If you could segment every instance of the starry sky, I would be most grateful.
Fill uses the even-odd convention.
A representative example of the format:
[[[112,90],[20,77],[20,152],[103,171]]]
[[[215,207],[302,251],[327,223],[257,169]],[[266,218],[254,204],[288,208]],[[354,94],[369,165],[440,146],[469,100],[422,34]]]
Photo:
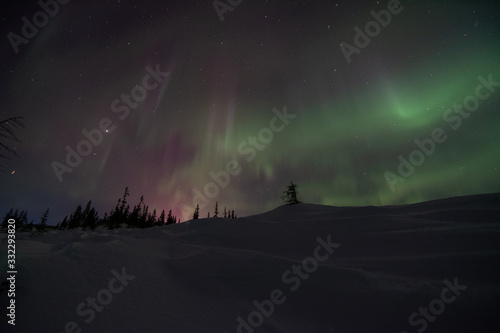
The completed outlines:
[[[131,206],[137,203],[142,194],[150,209],[171,210],[184,221],[192,217],[195,203],[199,203],[201,217],[212,211],[216,201],[243,216],[264,212],[283,204],[280,195],[290,180],[299,185],[299,197],[303,202],[342,206],[403,204],[454,196],[500,191],[500,85],[500,4],[490,1],[264,1],[71,1],[55,6],[48,0],[45,10],[35,1],[2,1],[0,13],[1,32],[0,119],[18,116],[25,117],[25,128],[15,130],[21,142],[7,142],[20,156],[1,161],[4,173],[0,174],[0,215],[12,207],[27,211],[36,224],[45,210],[50,207],[49,224],[54,224],[91,199],[101,216],[113,209],[125,186],[129,186]]]

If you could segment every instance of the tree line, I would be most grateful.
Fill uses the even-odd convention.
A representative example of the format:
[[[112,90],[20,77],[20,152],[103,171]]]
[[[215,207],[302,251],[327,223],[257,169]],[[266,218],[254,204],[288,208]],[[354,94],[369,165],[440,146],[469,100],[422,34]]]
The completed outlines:
[[[75,229],[79,228],[92,230],[98,227],[103,227],[109,229],[113,229],[122,227],[131,228],[145,228],[180,223],[180,219],[173,215],[170,209],[167,215],[164,210],[158,215],[157,209],[150,210],[148,205],[145,204],[143,194],[140,198],[139,203],[131,207],[127,200],[130,195],[128,188],[126,186],[122,197],[118,199],[114,209],[100,218],[98,212],[92,205],[92,201],[88,201],[84,208],[80,204],[76,207],[75,211],[66,217],[53,228],[63,230]],[[38,230],[42,231],[48,228],[47,223],[49,212],[48,208],[40,219],[40,223],[34,225],[33,220],[28,223],[27,211],[22,211],[10,209],[3,217],[1,227],[7,229],[8,219],[15,219],[16,223],[16,230],[23,231]],[[291,182],[281,197],[286,205],[292,205],[301,203],[298,197],[297,185]],[[224,207],[222,218],[236,219],[237,216],[234,211]],[[218,218],[220,212],[218,203],[216,201],[212,218]],[[193,214],[192,219],[199,219],[200,215],[199,205],[197,205]],[[206,218],[210,218],[210,211]]]
[[[55,226],[55,229],[64,230],[76,229],[79,228],[92,230],[98,227],[112,229],[123,227],[130,228],[144,228],[174,224],[182,222],[173,214],[171,210],[166,214],[164,209],[158,214],[156,209],[150,210],[149,206],[145,204],[143,194],[137,204],[131,207],[127,200],[130,195],[128,188],[126,186],[122,197],[118,199],[114,209],[100,218],[98,212],[92,205],[92,201],[88,201],[84,208],[80,203],[76,208],[74,212],[64,217],[64,219]],[[22,231],[35,230],[43,231],[48,228],[47,223],[49,212],[49,208],[45,211],[38,224],[34,224],[32,220],[28,223],[28,212],[10,209],[3,217],[1,227],[7,229],[8,219],[15,219],[16,223],[16,230]],[[224,206],[223,218],[237,218],[233,210],[229,210]],[[212,217],[217,218],[219,213],[218,208],[218,202],[216,202],[214,212]],[[193,214],[193,219],[199,219],[199,204]]]

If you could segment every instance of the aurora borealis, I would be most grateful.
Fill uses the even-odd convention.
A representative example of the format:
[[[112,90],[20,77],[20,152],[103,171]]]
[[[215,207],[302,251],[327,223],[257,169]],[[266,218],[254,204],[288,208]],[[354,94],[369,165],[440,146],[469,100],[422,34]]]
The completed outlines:
[[[447,197],[500,191],[500,130],[500,86],[454,129],[442,117],[475,93],[479,77],[500,83],[500,5],[492,1],[400,1],[398,15],[347,62],[340,43],[354,44],[356,26],[362,31],[367,23],[374,20],[370,12],[386,10],[390,1],[232,1],[240,4],[225,13],[222,22],[211,1],[72,1],[58,5],[58,10],[34,36],[15,48],[7,36],[10,32],[21,36],[24,22],[43,9],[35,0],[1,4],[2,32],[1,119],[23,115],[26,127],[15,131],[23,143],[10,143],[21,156],[1,161],[6,172],[1,175],[0,214],[11,208],[28,209],[30,218],[37,222],[45,209],[50,207],[49,223],[54,224],[90,199],[102,215],[112,209],[127,185],[131,193],[129,203],[134,206],[142,194],[150,208],[171,210],[184,221],[193,215],[193,197],[211,182],[219,188],[200,213],[205,217],[216,201],[242,216],[264,212],[281,204],[280,195],[290,180],[299,185],[301,201],[332,205],[386,205],[410,203]],[[383,173],[397,173],[400,155],[407,159],[417,147],[415,140],[429,139],[436,128],[441,128],[448,137],[402,182],[390,188]],[[95,134],[91,152],[59,179],[52,163],[66,165],[67,145],[75,150],[86,137],[82,132],[102,128],[102,138]],[[157,81],[152,73],[157,69],[165,74]],[[224,171],[230,179],[214,179]],[[282,120],[276,113],[295,116]]]

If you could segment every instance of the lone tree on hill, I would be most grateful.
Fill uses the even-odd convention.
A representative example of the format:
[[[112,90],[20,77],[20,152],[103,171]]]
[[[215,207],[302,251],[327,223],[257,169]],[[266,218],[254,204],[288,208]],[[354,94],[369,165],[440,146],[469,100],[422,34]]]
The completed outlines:
[[[289,183],[291,184],[287,186],[287,190],[283,191],[283,195],[281,197],[287,205],[292,205],[301,203],[301,201],[299,201],[297,197],[298,193],[297,188],[298,186],[292,182]]]

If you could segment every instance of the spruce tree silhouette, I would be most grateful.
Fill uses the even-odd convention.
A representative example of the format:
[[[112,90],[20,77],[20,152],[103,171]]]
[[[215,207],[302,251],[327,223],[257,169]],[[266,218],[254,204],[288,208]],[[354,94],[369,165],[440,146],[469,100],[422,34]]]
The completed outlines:
[[[288,184],[287,189],[288,190],[284,191],[283,190],[283,195],[281,197],[284,201],[286,205],[292,205],[301,203],[302,202],[298,200],[298,193],[297,188],[298,186],[291,181],[289,186]]]
[[[47,208],[47,209],[41,218],[40,223],[40,230],[45,230],[46,226],[47,226],[47,222],[49,213],[49,208]]]
[[[193,219],[199,219],[199,204],[197,204],[196,208],[193,215]]]
[[[164,225],[166,221],[165,220],[165,212],[163,209],[162,212],[160,216],[158,221],[158,225],[160,225],[160,226]]]

